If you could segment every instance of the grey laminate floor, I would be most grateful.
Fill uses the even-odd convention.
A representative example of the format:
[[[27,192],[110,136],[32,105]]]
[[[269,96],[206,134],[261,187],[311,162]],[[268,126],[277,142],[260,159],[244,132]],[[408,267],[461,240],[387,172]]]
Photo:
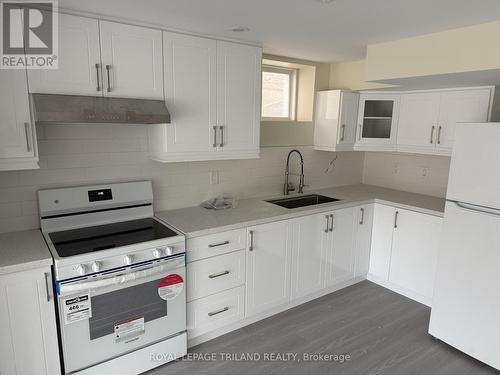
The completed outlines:
[[[245,375],[282,374],[293,375],[297,374],[376,375],[428,375],[499,374],[496,371],[466,356],[443,343],[434,340],[427,333],[430,309],[425,306],[401,296],[369,282],[365,281],[230,333],[191,349],[191,353],[216,356],[216,360],[180,360],[152,370],[148,375],[209,374],[219,375],[230,374]],[[285,360],[271,361],[263,356],[267,353],[288,353],[297,354],[297,359],[302,359],[303,353],[320,353],[338,355],[350,355],[351,359],[342,363],[334,360],[307,361]],[[237,356],[247,353],[260,353],[261,361],[222,360],[222,353],[233,353]]]

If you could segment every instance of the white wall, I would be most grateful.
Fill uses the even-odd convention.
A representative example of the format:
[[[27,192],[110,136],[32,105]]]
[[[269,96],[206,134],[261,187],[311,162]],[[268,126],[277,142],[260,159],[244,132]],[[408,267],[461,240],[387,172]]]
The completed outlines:
[[[436,196],[445,198],[448,178],[450,159],[449,157],[418,155],[398,153],[384,153],[366,152],[365,155],[363,175],[363,183],[381,186],[389,188]]]
[[[147,153],[146,125],[52,125],[38,126],[41,170],[5,172],[0,172],[0,232],[38,228],[38,213],[36,191],[42,188],[139,179],[153,179],[155,210],[163,210],[195,205],[219,193],[226,192],[241,198],[281,194],[285,159],[290,147],[279,147],[261,148],[261,159],[249,160],[179,163],[163,164],[148,160]],[[363,153],[340,153],[333,173],[323,173],[332,158],[332,153],[313,151],[310,146],[298,148],[304,153],[306,181],[310,189],[358,183],[362,181]],[[210,171],[219,171],[220,185],[210,185]]]

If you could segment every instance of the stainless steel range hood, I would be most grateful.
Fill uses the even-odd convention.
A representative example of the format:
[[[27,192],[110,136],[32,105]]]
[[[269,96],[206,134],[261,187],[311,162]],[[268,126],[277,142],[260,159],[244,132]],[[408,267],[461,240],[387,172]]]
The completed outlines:
[[[109,123],[132,124],[153,124],[170,123],[170,115],[167,109],[165,102],[161,100],[156,100],[121,98],[114,98],[68,95],[40,94],[32,94],[32,106],[36,123]]]

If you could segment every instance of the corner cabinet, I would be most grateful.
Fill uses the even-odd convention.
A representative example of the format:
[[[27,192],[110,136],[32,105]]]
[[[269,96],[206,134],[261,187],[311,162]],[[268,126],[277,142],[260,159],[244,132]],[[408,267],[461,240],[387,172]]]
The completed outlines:
[[[352,151],[356,138],[356,129],[359,99],[359,93],[338,90],[327,90],[316,93],[316,104],[314,124],[314,149],[324,151]]]
[[[52,279],[50,266],[42,268],[2,275],[0,275],[0,373],[4,375],[45,375],[60,374],[60,366],[54,302],[52,291]]]
[[[30,107],[27,84],[26,70],[0,70],[0,171],[5,170],[38,169],[38,152],[36,138],[36,130],[30,114]]]
[[[167,106],[171,114],[171,123],[148,126],[150,157],[154,160],[165,162],[204,160],[258,158],[260,143],[260,111],[262,50],[258,47],[219,41],[167,32],[163,32],[165,95]]]

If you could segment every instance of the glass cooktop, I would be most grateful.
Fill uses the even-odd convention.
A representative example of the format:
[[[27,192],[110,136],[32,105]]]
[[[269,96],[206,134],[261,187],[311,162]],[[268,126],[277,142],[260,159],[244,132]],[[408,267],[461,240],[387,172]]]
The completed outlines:
[[[56,232],[49,233],[49,236],[57,252],[60,257],[67,257],[129,245],[175,236],[179,234],[152,218],[141,219],[109,224]]]

